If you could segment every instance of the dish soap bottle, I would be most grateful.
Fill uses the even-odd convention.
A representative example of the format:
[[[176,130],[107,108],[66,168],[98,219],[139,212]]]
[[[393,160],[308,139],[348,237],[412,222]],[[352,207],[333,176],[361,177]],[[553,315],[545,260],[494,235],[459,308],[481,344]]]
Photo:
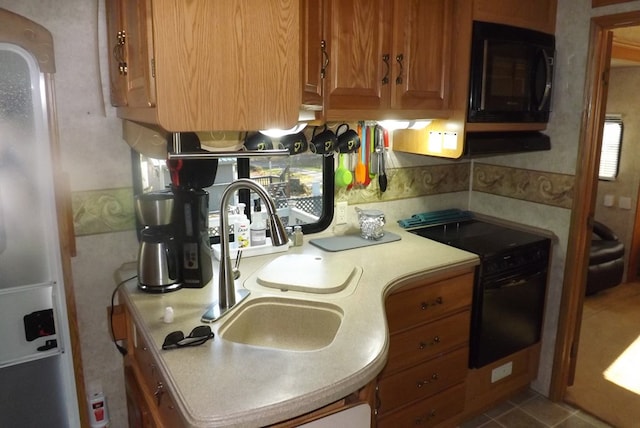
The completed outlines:
[[[253,220],[250,227],[250,237],[251,245],[253,246],[266,245],[266,222],[264,216],[261,209],[260,198],[254,200],[254,207]]]
[[[234,229],[235,239],[237,243],[237,248],[246,248],[250,246],[250,224],[248,219],[245,213],[245,203],[239,203],[238,206],[239,212],[238,216],[234,225]]]

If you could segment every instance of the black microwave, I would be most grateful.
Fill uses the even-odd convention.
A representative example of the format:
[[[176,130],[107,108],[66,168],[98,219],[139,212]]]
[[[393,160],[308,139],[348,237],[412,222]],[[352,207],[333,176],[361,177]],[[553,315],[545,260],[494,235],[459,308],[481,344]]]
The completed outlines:
[[[533,123],[538,122],[548,122],[549,118],[553,80],[555,48],[555,39],[553,35],[527,29],[492,23],[474,21],[473,26],[470,70],[470,92],[467,122]]]

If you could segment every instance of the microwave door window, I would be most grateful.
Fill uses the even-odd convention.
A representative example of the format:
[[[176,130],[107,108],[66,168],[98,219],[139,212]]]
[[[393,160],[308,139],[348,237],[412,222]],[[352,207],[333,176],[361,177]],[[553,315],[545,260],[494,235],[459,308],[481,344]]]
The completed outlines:
[[[528,97],[530,81],[527,50],[525,46],[515,43],[493,41],[486,44],[485,59],[485,70],[483,94],[483,110],[496,111],[525,111],[530,103]]]

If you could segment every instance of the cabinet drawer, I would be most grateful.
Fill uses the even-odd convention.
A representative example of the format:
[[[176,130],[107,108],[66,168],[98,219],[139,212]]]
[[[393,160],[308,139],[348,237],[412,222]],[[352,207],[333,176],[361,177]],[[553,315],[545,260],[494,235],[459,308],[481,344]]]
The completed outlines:
[[[167,389],[167,382],[162,376],[151,354],[150,348],[143,336],[138,334],[136,338],[137,347],[135,347],[134,356],[140,370],[142,387],[146,389],[153,398],[153,403],[159,415],[159,417],[167,427],[178,428],[185,425],[178,411],[173,398]]]
[[[464,384],[460,384],[434,396],[414,403],[379,419],[377,425],[378,428],[416,427],[432,427],[462,412],[464,405],[464,397],[465,391]]]
[[[468,363],[468,348],[465,347],[439,358],[424,363],[381,379],[378,385],[378,398],[380,404],[378,410],[381,414],[391,411],[404,404],[412,401],[431,396],[458,383],[463,382],[466,376]]]
[[[386,301],[386,310],[390,332],[393,333],[412,326],[429,321],[453,311],[470,306],[472,298],[473,272],[418,287],[413,287],[407,290],[401,290],[391,294]]]
[[[178,410],[173,397],[166,389],[167,382],[162,377],[158,377],[158,382],[154,391],[153,390],[160,417],[165,427],[178,428],[186,426]]]
[[[426,324],[421,325],[415,328],[391,335],[388,358],[388,362],[384,369],[383,374],[390,373],[428,359],[468,343],[470,328],[470,311],[464,311],[457,314]]]
[[[143,379],[144,386],[151,392],[155,391],[156,386],[157,370],[156,365],[151,354],[150,347],[144,337],[134,329],[134,333],[136,336],[134,341],[135,347],[133,356],[137,362]]]

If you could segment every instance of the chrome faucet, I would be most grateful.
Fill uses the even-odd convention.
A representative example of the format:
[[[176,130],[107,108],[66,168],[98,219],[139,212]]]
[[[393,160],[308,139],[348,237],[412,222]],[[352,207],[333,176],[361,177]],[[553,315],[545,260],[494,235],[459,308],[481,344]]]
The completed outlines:
[[[229,229],[228,212],[226,208],[229,204],[229,199],[234,192],[242,188],[247,188],[257,193],[264,203],[267,215],[267,222],[270,228],[272,245],[277,246],[285,245],[288,241],[288,237],[285,228],[277,215],[275,203],[263,186],[250,179],[243,178],[236,180],[227,186],[221,197],[220,224],[220,251],[218,297],[218,301],[210,306],[202,317],[201,322],[214,322],[249,295],[249,290],[243,289],[236,290],[229,248]]]

